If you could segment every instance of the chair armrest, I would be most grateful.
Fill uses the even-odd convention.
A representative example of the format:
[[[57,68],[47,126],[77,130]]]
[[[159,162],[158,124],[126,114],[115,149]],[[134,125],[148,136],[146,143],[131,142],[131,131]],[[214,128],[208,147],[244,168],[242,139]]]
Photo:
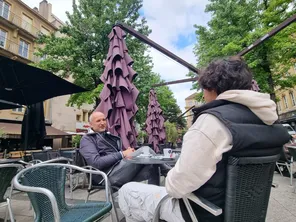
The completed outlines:
[[[217,206],[209,201],[201,197],[198,197],[192,193],[190,193],[187,197],[187,198],[206,210],[210,213],[214,215],[215,216],[221,215],[222,213],[222,209]],[[186,199],[186,198],[183,198],[183,200]]]
[[[183,200],[191,218],[193,222],[197,222],[197,219],[189,202],[188,199],[199,205],[199,206],[203,208],[214,215],[215,216],[221,215],[222,213],[222,209],[212,203],[201,197],[198,197],[192,193],[187,196],[188,197],[183,198]],[[153,222],[159,222],[160,216],[160,208],[162,203],[169,198],[170,198],[169,194],[168,194],[162,198],[158,204],[155,211],[153,219]]]
[[[164,196],[159,202],[155,210],[155,211],[154,215],[153,220],[152,222],[159,222],[160,216],[160,208],[162,203],[169,198],[170,198],[170,195],[168,194]]]
[[[88,191],[92,190],[93,185],[92,184],[92,175],[90,172],[89,181]],[[85,166],[82,167],[82,168],[96,171],[101,171],[96,168],[89,165]]]
[[[24,160],[19,160],[18,163],[20,163],[26,166],[29,166],[43,162],[42,161],[37,159],[33,159],[35,160],[32,160],[28,162],[22,161]]]
[[[71,159],[63,157],[59,157],[57,158],[52,159],[45,161],[42,162],[39,164],[57,163],[65,163],[70,164],[71,160]]]
[[[71,159],[63,157],[59,157],[57,158],[45,161],[42,161],[38,159],[31,160],[33,161],[26,162],[22,160],[19,160],[18,162],[24,165],[29,166],[37,164],[55,163],[62,163],[62,162],[66,163],[70,163]]]

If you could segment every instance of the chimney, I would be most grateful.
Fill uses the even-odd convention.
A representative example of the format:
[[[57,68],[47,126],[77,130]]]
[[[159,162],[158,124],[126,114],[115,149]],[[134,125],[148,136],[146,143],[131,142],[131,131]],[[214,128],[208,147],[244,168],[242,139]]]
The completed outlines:
[[[34,7],[33,10],[37,12],[38,12],[38,8],[36,7]]]
[[[39,14],[41,15],[49,21],[51,20],[52,9],[52,5],[51,4],[46,1],[48,0],[43,0],[43,1],[39,3]]]

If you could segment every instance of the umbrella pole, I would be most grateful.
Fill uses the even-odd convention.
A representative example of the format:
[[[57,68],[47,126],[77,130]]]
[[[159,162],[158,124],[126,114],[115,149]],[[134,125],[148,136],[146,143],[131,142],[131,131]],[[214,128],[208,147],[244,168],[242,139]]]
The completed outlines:
[[[31,106],[27,106],[27,110],[26,115],[27,115],[26,122],[25,134],[24,147],[24,157],[26,160],[26,150],[28,146],[28,142],[29,130],[29,121],[30,121],[29,119],[30,115],[29,115],[31,108]]]

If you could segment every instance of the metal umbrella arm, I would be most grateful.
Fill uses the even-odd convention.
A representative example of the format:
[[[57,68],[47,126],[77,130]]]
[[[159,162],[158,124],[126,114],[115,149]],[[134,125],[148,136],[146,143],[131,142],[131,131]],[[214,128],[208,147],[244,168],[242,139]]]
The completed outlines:
[[[118,26],[128,33],[132,35],[155,49],[161,52],[170,58],[174,60],[180,64],[186,67],[190,70],[197,74],[199,73],[199,70],[195,67],[181,58],[176,55],[158,44],[150,39],[144,35],[135,30],[131,27],[123,23],[117,21],[116,26]],[[291,17],[287,19],[261,38],[257,39],[254,43],[247,47],[237,54],[237,56],[242,56],[244,55],[276,34],[291,24],[296,21],[296,14]],[[172,81],[153,85],[155,87],[174,84],[196,81],[198,77],[192,77],[194,78],[189,78],[185,79]]]
[[[197,106],[194,106],[196,105],[192,106],[180,115],[176,118],[179,118],[183,116]]]
[[[124,30],[126,32],[132,35],[143,42],[147,44],[153,48],[159,51],[180,64],[186,67],[190,70],[195,73],[198,73],[199,71],[195,66],[187,62],[173,53],[163,47],[150,39],[146,36],[133,29],[133,28],[123,23],[119,22],[117,22],[116,25],[117,26]]]
[[[291,17],[287,19],[283,22],[273,29],[268,33],[262,37],[258,39],[253,43],[249,46],[237,54],[237,56],[242,56],[244,55],[256,47],[270,38],[275,35],[280,31],[282,30],[291,24],[296,21],[296,14]]]

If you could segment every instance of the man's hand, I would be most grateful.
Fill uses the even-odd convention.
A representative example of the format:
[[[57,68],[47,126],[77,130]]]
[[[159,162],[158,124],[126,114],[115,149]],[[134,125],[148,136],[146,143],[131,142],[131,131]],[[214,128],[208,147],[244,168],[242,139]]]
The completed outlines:
[[[124,157],[127,157],[129,156],[135,151],[134,148],[129,147],[124,151],[122,153]]]

